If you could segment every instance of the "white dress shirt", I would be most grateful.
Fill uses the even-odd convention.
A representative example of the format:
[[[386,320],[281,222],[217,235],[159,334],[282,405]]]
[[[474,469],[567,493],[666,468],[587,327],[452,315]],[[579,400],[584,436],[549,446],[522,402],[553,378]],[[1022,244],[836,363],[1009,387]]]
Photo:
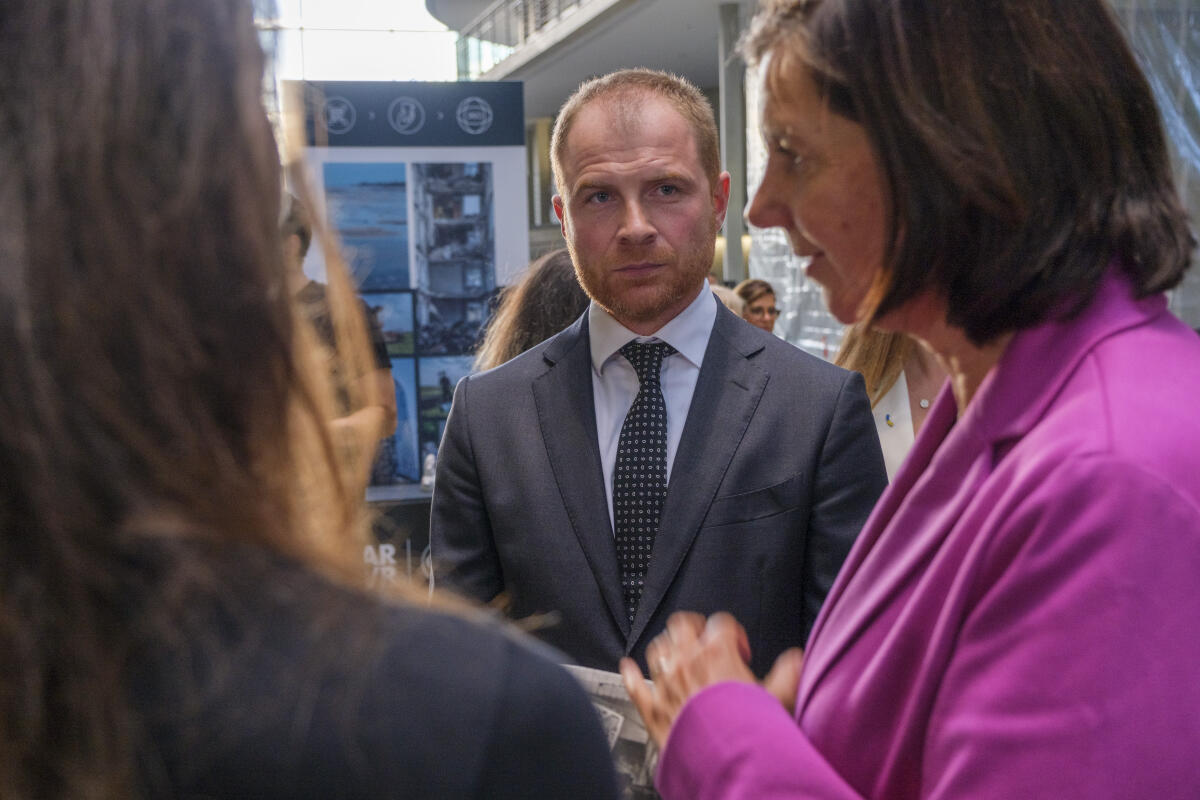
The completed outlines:
[[[667,415],[667,479],[669,483],[673,464],[717,313],[717,300],[705,283],[699,286],[696,298],[679,314],[651,336],[639,336],[626,328],[593,301],[589,308],[589,332],[593,390],[598,439],[611,527],[613,523],[612,501],[613,475],[621,429],[640,386],[636,371],[618,350],[630,341],[648,342],[663,341],[678,351],[662,361],[661,384]]]

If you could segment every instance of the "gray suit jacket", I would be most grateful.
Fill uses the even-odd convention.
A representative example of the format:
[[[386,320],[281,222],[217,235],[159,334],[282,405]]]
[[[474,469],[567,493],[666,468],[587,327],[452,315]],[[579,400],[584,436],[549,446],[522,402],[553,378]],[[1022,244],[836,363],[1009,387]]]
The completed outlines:
[[[537,635],[586,666],[614,670],[621,655],[633,655],[645,669],[644,650],[674,610],[729,611],[746,627],[752,650],[752,669],[761,676],[784,648],[802,644],[854,539],[886,484],[882,455],[861,376],[835,367],[755,328],[720,305],[677,452],[643,593],[632,628],[623,610],[617,560],[597,441],[586,313],[565,331],[496,369],[463,379],[458,385],[440,449],[431,520],[432,553],[441,581],[485,603],[500,596],[507,613],[516,618],[548,614]]]

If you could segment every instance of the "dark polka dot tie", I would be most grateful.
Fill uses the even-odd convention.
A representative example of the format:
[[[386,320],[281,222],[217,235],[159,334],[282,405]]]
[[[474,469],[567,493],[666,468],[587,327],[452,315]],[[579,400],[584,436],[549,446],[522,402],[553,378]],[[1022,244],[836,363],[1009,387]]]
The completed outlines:
[[[615,537],[625,606],[631,624],[640,598],[667,489],[666,468],[666,410],[660,384],[660,372],[663,359],[677,351],[669,345],[661,342],[644,344],[631,341],[619,351],[631,364],[639,376],[640,389],[622,425],[614,470],[613,501]]]

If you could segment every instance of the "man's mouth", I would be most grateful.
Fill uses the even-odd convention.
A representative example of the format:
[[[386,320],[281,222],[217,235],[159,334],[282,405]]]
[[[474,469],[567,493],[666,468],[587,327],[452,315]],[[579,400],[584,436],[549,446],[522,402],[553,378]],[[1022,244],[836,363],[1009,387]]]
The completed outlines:
[[[636,262],[638,263],[627,264],[617,268],[616,272],[626,275],[634,276],[646,274],[650,273],[664,266],[661,262]]]

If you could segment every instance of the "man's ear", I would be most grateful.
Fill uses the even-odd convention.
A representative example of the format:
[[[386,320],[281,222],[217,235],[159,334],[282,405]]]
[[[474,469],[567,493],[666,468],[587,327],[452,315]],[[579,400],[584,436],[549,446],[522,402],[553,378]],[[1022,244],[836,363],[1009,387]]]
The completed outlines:
[[[552,204],[556,215],[560,221],[560,225],[561,231],[564,237],[566,236],[566,228],[564,212],[564,201],[561,195],[556,194],[552,198]]]
[[[723,224],[727,210],[730,191],[730,182],[731,178],[729,172],[723,172],[719,175],[717,183],[713,188],[713,198],[714,212],[718,229]]]

